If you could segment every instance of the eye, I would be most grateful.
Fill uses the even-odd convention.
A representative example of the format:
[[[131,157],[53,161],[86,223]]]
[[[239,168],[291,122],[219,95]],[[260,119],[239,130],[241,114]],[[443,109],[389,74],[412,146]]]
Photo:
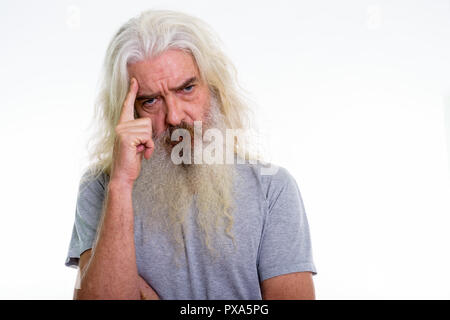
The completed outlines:
[[[143,102],[143,106],[151,106],[155,104],[157,99],[156,98],[153,98],[146,100]]]
[[[195,85],[190,85],[186,87],[182,90],[187,93],[192,92]]]

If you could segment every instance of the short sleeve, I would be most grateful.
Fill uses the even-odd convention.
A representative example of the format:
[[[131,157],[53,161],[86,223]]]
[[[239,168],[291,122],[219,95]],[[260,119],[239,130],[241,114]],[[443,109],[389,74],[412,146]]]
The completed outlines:
[[[268,209],[262,233],[262,237],[259,250],[258,271],[261,282],[272,277],[289,273],[310,271],[314,276],[317,272],[313,261],[312,250],[309,226],[300,191],[296,182],[286,169],[280,167],[276,174],[272,176],[265,176],[266,194]]]
[[[75,213],[75,219],[67,257],[65,263],[66,266],[71,267],[77,267],[79,260],[81,254],[92,247],[95,240],[98,224],[100,220],[104,201],[106,180],[104,175],[102,174],[97,177],[89,177],[86,172],[81,179],[78,192]]]

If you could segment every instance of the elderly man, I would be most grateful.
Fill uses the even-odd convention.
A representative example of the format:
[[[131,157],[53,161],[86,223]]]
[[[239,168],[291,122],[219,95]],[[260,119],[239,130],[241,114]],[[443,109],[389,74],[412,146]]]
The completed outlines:
[[[73,297],[79,299],[314,299],[312,275],[316,273],[313,261],[308,224],[300,192],[293,177],[283,168],[263,172],[265,166],[248,152],[249,146],[244,138],[232,148],[233,162],[217,161],[224,158],[220,148],[211,149],[210,145],[229,147],[220,136],[230,130],[245,129],[248,118],[248,109],[239,92],[232,65],[220,49],[220,41],[205,23],[191,16],[171,11],[147,11],[126,23],[111,40],[105,60],[102,85],[98,99],[96,117],[99,131],[94,135],[91,153],[91,164],[81,180],[77,201],[75,221],[66,266],[79,266],[79,277]],[[187,135],[175,134],[180,130],[187,130]],[[215,130],[208,138],[205,129]],[[215,161],[205,161],[209,154]],[[197,124],[203,125],[200,134]]]

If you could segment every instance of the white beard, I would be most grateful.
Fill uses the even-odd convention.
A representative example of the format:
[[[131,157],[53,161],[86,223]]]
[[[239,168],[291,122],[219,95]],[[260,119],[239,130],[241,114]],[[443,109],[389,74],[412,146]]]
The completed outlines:
[[[210,252],[214,254],[213,244],[216,237],[225,233],[234,241],[232,232],[234,199],[233,192],[233,178],[234,172],[233,165],[223,164],[186,164],[176,165],[172,162],[170,153],[171,149],[167,142],[167,136],[170,140],[170,129],[154,139],[155,149],[149,161],[143,158],[139,177],[135,182],[133,192],[133,205],[135,214],[140,215],[149,230],[151,229],[166,232],[178,249],[182,249],[184,245],[183,237],[180,230],[180,226],[184,225],[186,217],[193,203],[198,210],[196,217],[196,222],[203,234],[203,240]],[[203,132],[210,128],[217,128],[225,135],[226,128],[224,118],[220,110],[218,101],[213,94],[210,104],[209,112],[203,122]]]

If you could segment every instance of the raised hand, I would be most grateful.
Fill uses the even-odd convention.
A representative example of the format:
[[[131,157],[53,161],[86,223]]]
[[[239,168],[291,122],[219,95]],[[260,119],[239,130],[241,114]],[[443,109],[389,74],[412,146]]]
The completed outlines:
[[[142,157],[149,159],[153,153],[154,147],[154,143],[152,139],[152,124],[151,119],[146,117],[137,119],[134,118],[134,107],[136,96],[138,89],[138,84],[136,78],[131,78],[129,90],[123,104],[119,120],[115,129],[116,137],[113,154],[113,161],[111,173],[111,180],[118,181],[122,183],[127,183],[132,185],[139,175],[141,166]]]

